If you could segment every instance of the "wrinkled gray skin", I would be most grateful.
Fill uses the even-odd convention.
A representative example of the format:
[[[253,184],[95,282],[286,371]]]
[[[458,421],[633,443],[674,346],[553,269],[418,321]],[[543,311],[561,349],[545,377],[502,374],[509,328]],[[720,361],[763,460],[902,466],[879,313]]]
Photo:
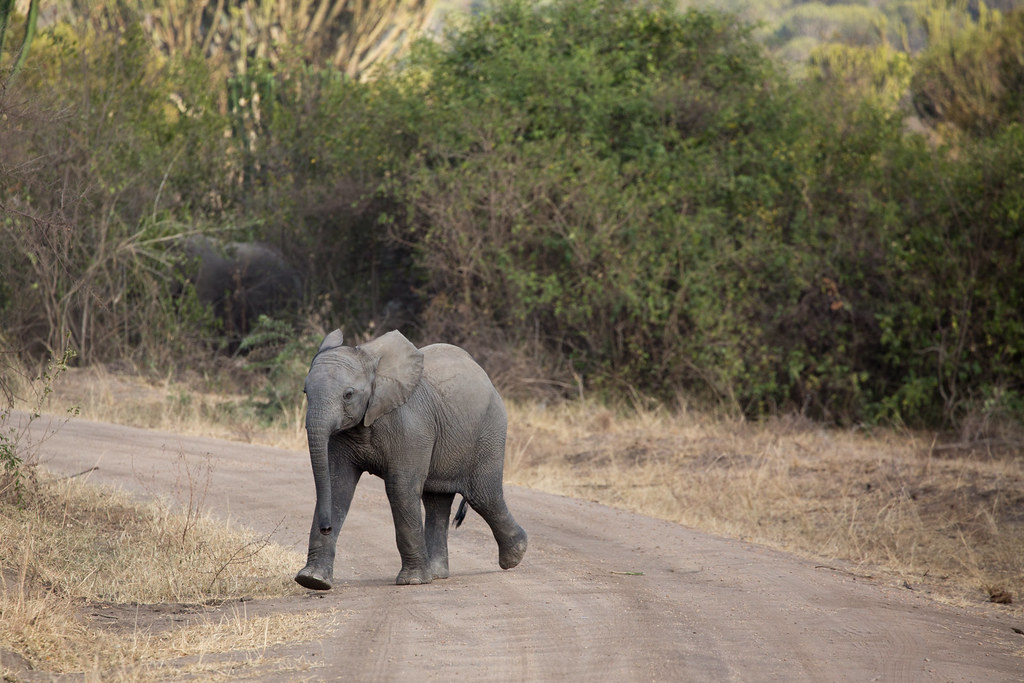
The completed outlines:
[[[391,507],[402,565],[396,584],[424,584],[449,575],[447,539],[449,518],[454,497],[457,492],[487,521],[497,542],[500,566],[505,570],[518,565],[527,548],[527,535],[509,513],[503,498],[502,479],[507,420],[502,401],[487,375],[462,348],[440,343],[418,349],[396,330],[356,348],[344,346],[340,329],[326,336],[313,360],[305,384],[308,404],[306,426],[317,500],[310,536],[307,564],[294,579],[304,587],[320,590],[331,589],[337,539],[362,472],[382,477]]]

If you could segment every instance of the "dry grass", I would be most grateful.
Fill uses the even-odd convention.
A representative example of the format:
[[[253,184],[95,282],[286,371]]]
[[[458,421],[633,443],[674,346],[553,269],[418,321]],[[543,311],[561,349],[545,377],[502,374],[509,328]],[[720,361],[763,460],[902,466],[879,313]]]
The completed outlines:
[[[0,660],[10,669],[16,662],[52,673],[79,672],[105,680],[152,680],[202,674],[205,679],[223,668],[238,673],[239,666],[275,667],[261,655],[269,645],[312,639],[322,633],[324,615],[316,613],[285,613],[249,618],[239,597],[254,598],[295,594],[297,589],[281,568],[293,566],[302,558],[244,530],[231,528],[194,510],[173,514],[168,504],[136,502],[125,494],[94,487],[74,479],[40,480],[27,497],[32,504],[0,503]],[[89,619],[89,614],[103,609],[123,612],[123,619]],[[233,652],[232,658],[212,663],[208,655]],[[159,612],[175,612],[174,618],[157,618]],[[149,607],[156,602],[165,606],[161,611]],[[232,598],[234,607],[221,606]]]
[[[50,402],[54,412],[60,412],[63,406],[75,405],[83,418],[183,434],[214,437],[286,448],[305,448],[304,406],[297,406],[286,415],[278,415],[272,428],[264,426],[246,403],[249,396],[197,390],[196,386],[208,383],[200,380],[182,381],[167,377],[160,381],[147,380],[135,374],[112,373],[102,366],[97,365],[82,369],[72,369],[56,384]]]
[[[141,503],[124,493],[92,486],[78,478],[51,479],[36,473],[38,442],[30,439],[27,428],[10,426],[0,413],[1,443],[22,462],[20,478],[3,471],[0,488],[0,678],[13,681],[30,672],[47,676],[70,673],[88,680],[179,680],[184,677],[218,680],[298,675],[308,665],[267,655],[271,646],[319,638],[333,617],[320,611],[281,610],[272,614],[249,616],[246,609],[253,599],[302,594],[284,569],[302,562],[302,555],[273,545],[249,531],[212,518],[204,512],[205,482],[202,463],[179,462],[185,487],[174,500]],[[119,377],[100,370],[64,372],[53,364],[39,379],[13,368],[2,377],[6,397],[31,414],[43,409],[59,413],[76,404],[90,406],[90,416],[181,432],[245,438],[233,430],[245,420],[224,420],[237,401],[182,390],[176,395],[130,377]],[[76,399],[53,389],[63,385]]]
[[[937,598],[962,603],[1011,598],[1017,610],[1024,599],[1024,459],[1020,449],[1003,443],[1000,452],[954,448],[936,449],[932,437],[880,430],[870,433],[826,429],[798,419],[780,419],[761,425],[708,419],[700,415],[648,411],[623,417],[596,406],[574,404],[550,408],[528,405],[510,405],[510,430],[506,481],[559,494],[579,497],[828,561],[844,560],[861,566],[861,571],[883,575],[901,585],[931,592]]]
[[[118,491],[91,486],[76,479],[42,480],[35,491],[25,497],[32,502],[23,507],[7,505],[0,523],[0,535],[3,539],[4,566],[17,566],[17,549],[31,560],[26,569],[33,581],[49,587],[58,594],[84,600],[118,603],[205,602],[241,596],[283,595],[291,582],[282,570],[304,559],[294,552],[283,549],[243,528],[234,528],[193,508],[180,511],[168,503],[141,503]]]
[[[54,479],[35,474],[36,448],[25,428],[15,429],[0,419],[8,454],[13,447],[26,476],[13,479],[8,472],[0,489],[0,672],[5,680],[16,680],[26,672],[75,673],[89,680],[165,680],[191,676],[211,680],[296,671],[297,663],[265,656],[269,646],[321,637],[326,616],[320,612],[287,612],[249,617],[244,600],[297,594],[297,588],[282,568],[294,566],[304,558],[267,542],[265,538],[210,518],[203,510],[203,466],[181,462],[188,485],[183,500],[141,503],[123,493],[94,487],[76,478]],[[107,405],[113,418],[123,417],[118,411],[150,416],[151,426],[179,430],[187,423],[204,434],[211,431],[199,418],[209,406],[168,411],[166,398],[155,403],[143,399],[155,394],[151,386],[137,392],[140,400],[125,399],[124,385],[131,382],[92,373],[70,384],[82,395],[96,394],[89,405]],[[58,370],[51,367],[48,377],[34,380],[15,371],[5,377],[5,386],[31,412],[47,407],[61,411],[70,403],[50,391]]]

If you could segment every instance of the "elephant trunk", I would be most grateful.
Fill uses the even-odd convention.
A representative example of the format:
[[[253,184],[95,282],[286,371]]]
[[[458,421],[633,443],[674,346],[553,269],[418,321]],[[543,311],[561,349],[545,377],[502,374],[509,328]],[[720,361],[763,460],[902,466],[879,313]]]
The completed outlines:
[[[316,514],[317,524],[321,534],[326,535],[330,534],[332,530],[332,503],[331,480],[328,458],[328,442],[331,431],[322,420],[313,419],[307,414],[306,426],[308,443],[315,484],[317,501],[316,506]]]

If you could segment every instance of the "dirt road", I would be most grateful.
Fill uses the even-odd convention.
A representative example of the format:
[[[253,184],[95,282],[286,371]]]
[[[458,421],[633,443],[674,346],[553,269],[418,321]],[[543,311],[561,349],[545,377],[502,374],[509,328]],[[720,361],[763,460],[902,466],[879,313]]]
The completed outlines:
[[[1024,636],[1014,613],[940,606],[909,590],[883,585],[852,572],[581,501],[510,487],[507,492],[510,508],[530,535],[530,548],[521,566],[506,572],[497,567],[497,549],[482,519],[472,513],[450,539],[452,578],[423,586],[393,586],[400,565],[382,482],[369,476],[363,478],[341,537],[333,591],[248,603],[248,614],[285,609],[334,611],[334,629],[320,641],[277,648],[274,656],[299,658],[312,667],[299,678],[378,680],[562,680],[1001,681],[1024,681]],[[306,453],[73,420],[42,446],[44,466],[57,473],[75,473],[96,465],[91,480],[146,494],[163,494],[183,485],[181,461],[211,464],[206,508],[273,535],[274,542],[304,551],[313,504],[313,482]],[[299,566],[280,568],[283,574],[293,574]]]

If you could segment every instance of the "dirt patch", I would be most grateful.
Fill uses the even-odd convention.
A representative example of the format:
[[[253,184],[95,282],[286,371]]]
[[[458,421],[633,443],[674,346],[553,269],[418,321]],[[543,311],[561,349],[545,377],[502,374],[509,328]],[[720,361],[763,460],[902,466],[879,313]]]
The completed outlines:
[[[122,635],[143,631],[150,634],[158,633],[195,622],[199,617],[206,621],[224,612],[224,602],[212,605],[206,605],[171,603],[148,605],[123,605],[108,603],[85,603],[79,609],[80,617],[108,633]]]

